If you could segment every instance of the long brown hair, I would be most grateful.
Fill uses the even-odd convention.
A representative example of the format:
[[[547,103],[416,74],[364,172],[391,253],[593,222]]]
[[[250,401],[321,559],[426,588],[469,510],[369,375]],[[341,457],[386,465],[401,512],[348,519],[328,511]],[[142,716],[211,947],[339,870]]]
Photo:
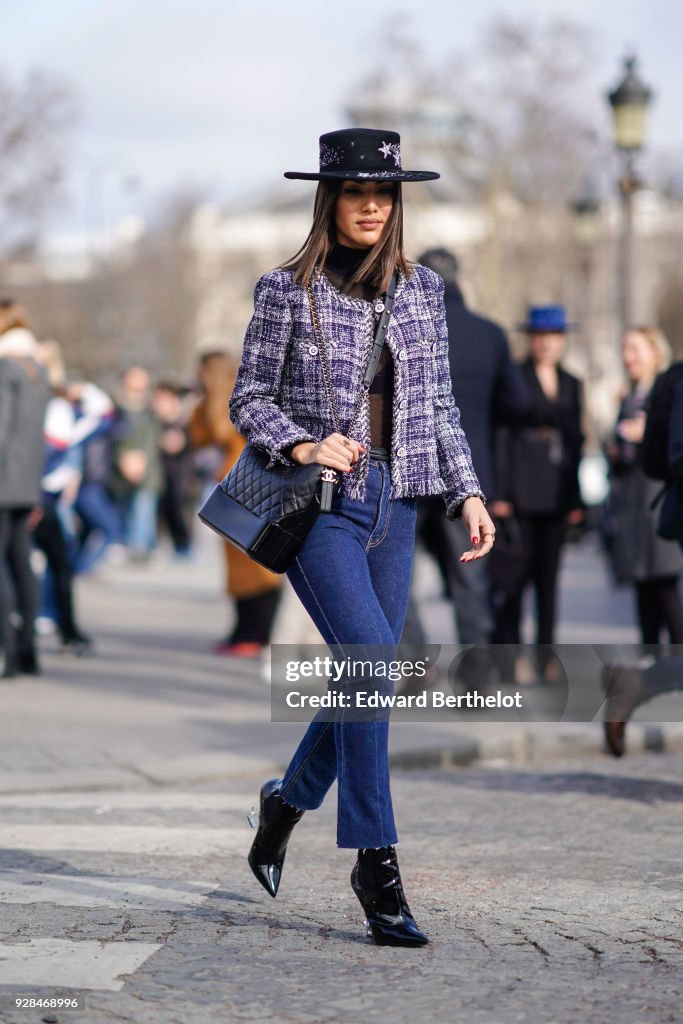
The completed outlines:
[[[336,242],[335,211],[336,201],[344,181],[320,180],[315,197],[312,226],[306,239],[299,251],[282,265],[282,269],[293,270],[293,280],[307,286],[316,269],[324,264],[330,250]],[[393,273],[400,269],[408,277],[412,270],[405,256],[403,240],[403,203],[400,181],[393,184],[394,192],[392,208],[380,239],[371,249],[351,280],[352,284],[363,282],[376,286],[380,291],[386,291]]]

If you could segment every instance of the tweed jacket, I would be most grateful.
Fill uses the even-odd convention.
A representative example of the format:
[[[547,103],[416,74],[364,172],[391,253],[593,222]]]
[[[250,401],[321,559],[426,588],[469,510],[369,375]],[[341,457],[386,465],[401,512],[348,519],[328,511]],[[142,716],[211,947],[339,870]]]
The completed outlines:
[[[443,494],[448,519],[456,518],[466,497],[477,495],[483,497],[452,393],[442,279],[422,265],[414,265],[409,276],[399,273],[393,309],[386,338],[395,366],[390,460],[391,498]],[[254,313],[246,333],[242,358],[229,406],[232,423],[250,442],[270,453],[269,469],[277,463],[296,465],[282,450],[296,441],[319,441],[335,431],[305,289],[293,280],[292,271],[275,270],[261,277],[255,288]],[[327,344],[342,432],[370,448],[369,400],[366,395],[354,423],[350,422],[373,342],[375,324],[374,303],[341,293],[321,272],[313,284],[323,338]],[[350,499],[364,500],[369,461],[369,452],[362,454],[353,473],[344,474],[340,492]]]

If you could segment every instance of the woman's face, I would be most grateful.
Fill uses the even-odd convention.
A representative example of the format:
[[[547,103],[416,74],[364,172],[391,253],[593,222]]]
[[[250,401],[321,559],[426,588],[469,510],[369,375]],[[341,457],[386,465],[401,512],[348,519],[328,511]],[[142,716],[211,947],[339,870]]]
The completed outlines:
[[[558,332],[539,332],[530,335],[530,346],[532,358],[535,364],[539,366],[556,366],[562,357],[565,346],[565,335]]]
[[[657,373],[657,356],[647,337],[638,331],[631,330],[626,332],[622,344],[622,351],[624,366],[630,381],[635,384],[645,380],[651,380]]]
[[[394,188],[392,184],[380,181],[372,181],[360,182],[348,180],[343,182],[335,205],[335,223],[338,242],[351,248],[361,249],[373,246],[379,241],[392,209],[394,200]]]

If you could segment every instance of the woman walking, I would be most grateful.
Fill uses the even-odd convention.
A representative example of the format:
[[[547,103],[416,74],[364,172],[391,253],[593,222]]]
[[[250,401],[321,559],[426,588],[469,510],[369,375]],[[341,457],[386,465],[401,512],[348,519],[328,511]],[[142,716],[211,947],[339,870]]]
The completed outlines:
[[[642,327],[627,330],[622,343],[623,360],[630,387],[620,406],[614,437],[607,450],[611,468],[610,508],[614,518],[614,534],[611,549],[613,569],[618,583],[631,583],[635,589],[636,607],[644,653],[659,656],[663,631],[674,645],[683,644],[683,610],[678,589],[679,579],[683,569],[683,554],[677,542],[658,537],[656,531],[659,510],[651,506],[661,489],[661,482],[648,478],[639,465],[639,452],[645,429],[647,401],[656,376],[669,366],[670,348],[662,332],[655,328]]]
[[[538,656],[538,668],[545,682],[556,682],[558,662],[548,649],[554,640],[557,611],[557,582],[567,524],[579,524],[583,517],[578,478],[578,470],[583,440],[582,427],[582,399],[580,381],[560,366],[564,351],[566,332],[570,329],[563,306],[530,307],[524,330],[529,338],[529,356],[520,366],[530,398],[530,407],[518,420],[519,426],[502,429],[498,453],[496,513],[503,517],[516,516],[526,563],[515,584],[497,605],[495,644],[520,644],[522,605],[525,588],[531,582],[535,592]]]
[[[287,576],[327,644],[346,653],[351,645],[380,645],[383,652],[396,651],[404,622],[412,567],[417,496],[442,492],[448,518],[462,515],[473,544],[461,557],[465,562],[484,556],[493,544],[494,528],[485,508],[451,389],[442,282],[431,270],[407,262],[403,249],[401,182],[437,178],[438,173],[403,171],[397,133],[354,128],[321,136],[318,172],[288,172],[285,177],[318,180],[311,232],[299,252],[283,267],[260,278],[255,291],[255,308],[230,404],[231,417],[239,432],[270,454],[270,465],[319,463],[341,472],[342,481],[329,513],[319,516]],[[376,943],[415,946],[429,942],[412,917],[404,895],[394,845],[397,841],[389,784],[388,721],[346,721],[341,709],[333,721],[326,712],[311,722],[282,779],[270,780],[261,790],[259,827],[248,860],[257,879],[272,896],[277,894],[289,836],[305,811],[319,807],[334,780],[338,780],[337,846],[358,850],[351,879]],[[383,301],[394,280],[394,304],[383,348],[368,394],[363,395],[363,381]],[[334,429],[318,345],[326,345],[341,432]],[[315,332],[311,316],[316,316],[321,331]]]

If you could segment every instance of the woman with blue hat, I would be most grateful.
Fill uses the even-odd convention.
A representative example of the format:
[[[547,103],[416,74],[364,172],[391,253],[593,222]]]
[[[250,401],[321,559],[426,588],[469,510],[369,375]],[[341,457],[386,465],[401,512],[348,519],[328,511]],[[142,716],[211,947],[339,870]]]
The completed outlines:
[[[516,645],[520,643],[523,596],[528,584],[533,584],[536,609],[536,642],[539,647],[538,668],[550,682],[555,662],[546,647],[554,642],[557,613],[557,583],[567,524],[578,524],[583,518],[578,477],[578,470],[583,440],[582,425],[582,395],[580,381],[561,366],[567,333],[577,326],[568,322],[562,305],[530,306],[525,323],[519,327],[529,338],[529,354],[521,368],[532,402],[521,423],[504,430],[501,441],[495,510],[499,516],[515,516],[519,524],[525,566],[513,587],[497,602],[495,643]]]
[[[418,496],[442,493],[447,517],[463,516],[473,544],[461,560],[479,559],[492,548],[494,534],[451,390],[442,282],[435,272],[408,262],[403,250],[402,183],[438,178],[436,172],[403,170],[399,134],[371,129],[350,129],[321,135],[318,171],[286,173],[286,177],[318,181],[311,231],[298,253],[283,266],[263,276],[256,285],[255,306],[230,404],[231,421],[249,440],[269,453],[270,465],[321,464],[339,471],[342,479],[330,512],[319,517],[287,575],[326,643],[349,654],[355,645],[380,644],[383,651],[395,652],[404,626],[412,565]],[[365,913],[371,937],[379,944],[419,946],[429,942],[412,917],[403,891],[395,849],[397,838],[389,786],[388,721],[347,721],[341,709],[333,718],[327,711],[312,721],[283,776],[261,787],[259,827],[249,855],[250,868],[271,897],[277,894],[290,833],[306,811],[319,807],[336,778],[338,783],[337,846],[358,850],[350,882]],[[386,334],[379,333],[385,307],[391,311]],[[369,354],[380,352],[372,374]]]

